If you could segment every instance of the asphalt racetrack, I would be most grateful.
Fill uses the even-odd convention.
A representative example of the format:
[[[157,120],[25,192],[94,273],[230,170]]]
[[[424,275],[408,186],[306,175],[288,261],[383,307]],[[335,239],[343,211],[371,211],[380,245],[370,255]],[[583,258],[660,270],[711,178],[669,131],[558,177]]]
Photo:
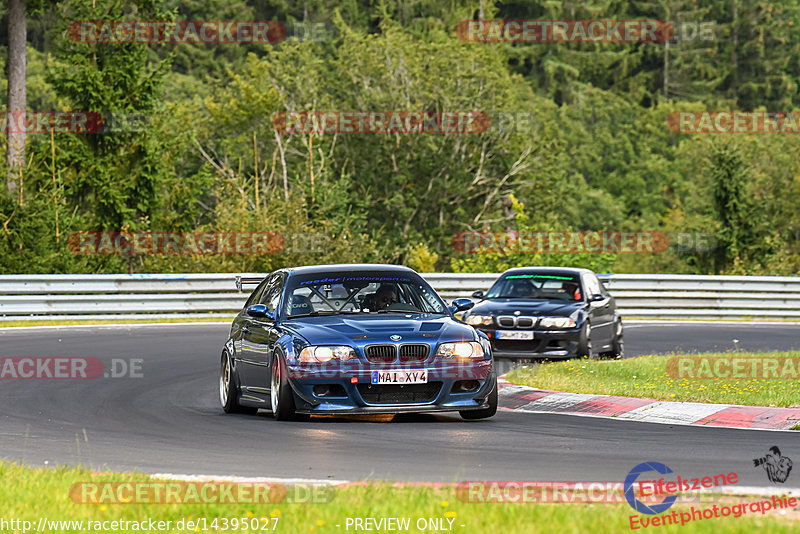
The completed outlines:
[[[640,461],[659,461],[688,477],[738,472],[740,485],[766,487],[771,485],[763,469],[753,467],[753,459],[764,455],[771,446],[778,445],[784,455],[800,462],[800,433],[675,426],[549,414],[529,414],[500,411],[492,420],[465,422],[457,415],[402,415],[388,422],[373,418],[315,418],[307,422],[275,422],[267,411],[255,416],[225,415],[219,407],[217,388],[219,356],[228,330],[228,325],[198,324],[185,326],[81,327],[54,329],[0,329],[0,357],[76,356],[100,358],[108,370],[112,359],[141,359],[141,376],[87,380],[0,380],[0,458],[27,462],[32,465],[81,464],[96,470],[135,470],[152,473],[227,475],[337,480],[384,479],[451,482],[465,480],[543,480],[620,481]],[[740,350],[787,350],[800,348],[800,325],[691,324],[628,323],[625,336],[627,354],[724,351],[735,348],[734,338]]]

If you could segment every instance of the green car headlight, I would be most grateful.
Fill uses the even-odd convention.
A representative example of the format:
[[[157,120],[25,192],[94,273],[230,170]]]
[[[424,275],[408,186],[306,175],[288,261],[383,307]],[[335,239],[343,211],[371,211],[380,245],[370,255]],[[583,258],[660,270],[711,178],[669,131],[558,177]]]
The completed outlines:
[[[545,328],[573,328],[576,326],[576,322],[568,317],[542,317],[539,322],[539,326]]]
[[[474,326],[486,325],[490,325],[494,322],[492,316],[480,315],[469,315],[466,319],[467,324]]]

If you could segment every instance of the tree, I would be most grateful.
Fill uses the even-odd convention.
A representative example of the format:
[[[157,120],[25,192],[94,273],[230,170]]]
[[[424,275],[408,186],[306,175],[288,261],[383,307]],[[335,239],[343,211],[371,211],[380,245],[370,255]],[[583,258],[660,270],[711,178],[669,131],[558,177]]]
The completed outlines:
[[[720,251],[719,266],[723,268],[730,263],[741,259],[746,247],[752,240],[752,227],[748,216],[749,208],[747,193],[748,171],[743,161],[739,147],[735,145],[725,146],[716,146],[712,155],[712,173],[714,184],[714,200],[721,227],[718,233],[718,238],[722,246]]]
[[[10,0],[8,14],[8,31],[9,35],[8,58],[8,112],[24,113],[26,109],[26,53],[27,31],[26,0]],[[6,190],[10,194],[16,190],[17,180],[24,168],[26,134],[24,128],[12,128],[8,131]],[[18,124],[22,121],[14,121]]]
[[[156,124],[169,118],[161,102],[161,91],[163,80],[170,66],[169,60],[154,61],[147,46],[137,43],[86,43],[73,41],[62,31],[58,49],[59,61],[49,73],[50,81],[57,89],[59,97],[66,99],[74,109],[92,111],[120,117],[147,117],[147,122],[137,121],[138,127],[113,129],[106,132],[67,136],[61,143],[61,164],[65,174],[66,193],[71,201],[93,215],[92,226],[102,230],[146,229],[170,174],[167,167],[166,147],[169,137],[158,135]],[[161,3],[144,0],[125,2],[114,0],[98,1],[94,7],[83,2],[72,0],[61,3],[62,19],[65,23],[74,20],[127,20],[136,17],[146,20],[167,20],[171,15],[163,9]]]

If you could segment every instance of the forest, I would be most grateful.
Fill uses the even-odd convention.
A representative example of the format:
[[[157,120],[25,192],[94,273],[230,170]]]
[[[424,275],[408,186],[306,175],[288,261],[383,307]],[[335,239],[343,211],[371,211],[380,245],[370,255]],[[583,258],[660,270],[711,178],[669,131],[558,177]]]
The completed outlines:
[[[800,138],[800,128],[713,129],[675,127],[675,117],[719,117],[718,112],[757,113],[787,122],[800,107],[800,0],[697,0],[629,1],[334,0],[11,0],[0,7],[0,139],[5,187],[0,188],[0,273],[266,272],[280,267],[320,263],[373,262],[406,264],[422,272],[496,272],[518,265],[575,265],[607,273],[664,273],[792,275],[800,274]],[[658,39],[504,39],[503,24],[469,26],[470,21],[659,21]],[[20,20],[11,7],[24,9],[26,115],[28,119],[22,154],[11,146],[20,130],[19,111],[9,106],[11,68],[20,61],[9,41]],[[591,235],[624,240],[626,235],[657,237],[656,248],[552,246],[552,240],[583,243]],[[261,240],[263,246],[199,248],[196,241],[229,239],[232,234]],[[121,236],[151,240],[150,247],[98,247]],[[186,21],[209,21],[217,34],[204,41]],[[182,246],[157,247],[155,238],[182,235]],[[184,32],[175,40],[154,29],[155,23]],[[147,20],[151,32],[116,31]],[[263,21],[233,29],[223,21]],[[518,246],[531,243],[545,235],[551,246]],[[87,235],[99,241],[87,250]]]

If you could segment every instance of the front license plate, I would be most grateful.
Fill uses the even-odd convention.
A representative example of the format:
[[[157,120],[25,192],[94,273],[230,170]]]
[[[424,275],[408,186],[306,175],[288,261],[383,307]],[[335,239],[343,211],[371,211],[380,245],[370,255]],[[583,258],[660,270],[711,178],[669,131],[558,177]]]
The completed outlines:
[[[428,374],[427,370],[389,370],[385,371],[372,371],[371,384],[423,384],[428,382]]]
[[[531,331],[509,330],[498,330],[496,333],[496,339],[517,340],[534,340],[534,333]]]

